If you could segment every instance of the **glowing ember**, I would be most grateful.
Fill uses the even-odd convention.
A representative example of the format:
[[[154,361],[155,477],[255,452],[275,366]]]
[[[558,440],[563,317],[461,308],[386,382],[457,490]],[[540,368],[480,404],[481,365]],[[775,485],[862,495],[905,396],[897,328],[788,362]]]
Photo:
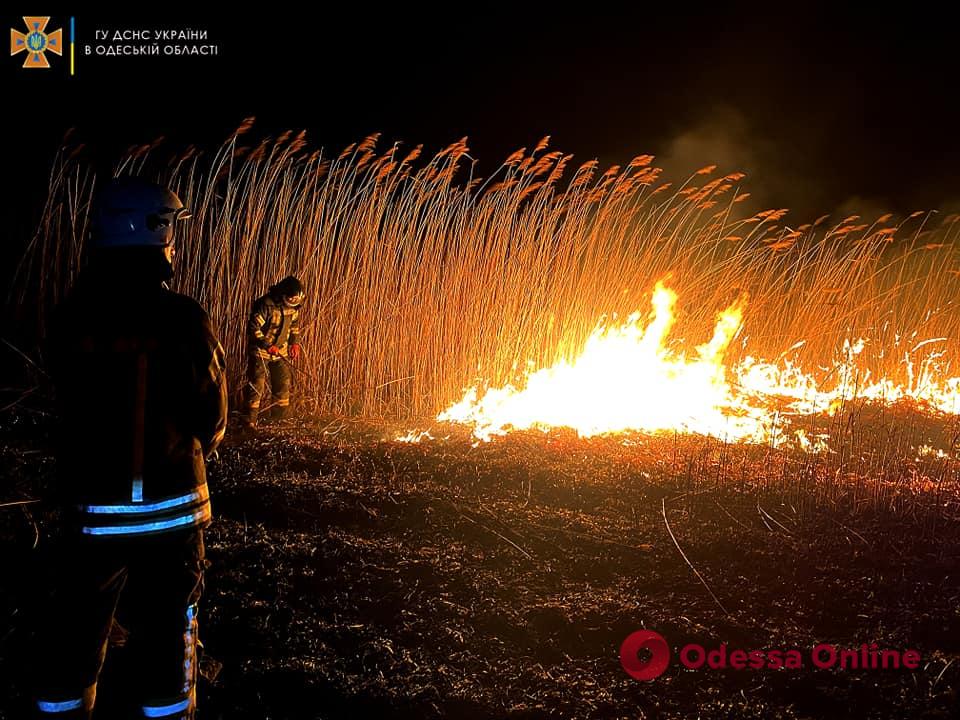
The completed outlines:
[[[832,414],[844,401],[856,398],[886,402],[912,397],[947,412],[960,412],[960,378],[951,378],[941,385],[936,380],[935,354],[927,357],[916,375],[907,355],[910,383],[907,388],[857,370],[854,359],[863,350],[863,341],[845,346],[845,358],[830,374],[835,383],[828,389],[821,388],[814,377],[786,361],[783,366],[748,358],[728,372],[723,356],[742,323],[744,298],[719,314],[711,340],[696,349],[696,355],[689,358],[665,347],[674,318],[675,293],[659,283],[652,296],[653,313],[646,326],[638,312],[620,326],[600,324],[589,338],[580,356],[528,374],[522,387],[506,386],[479,393],[476,387],[469,389],[462,400],[439,415],[438,420],[472,425],[474,436],[483,441],[515,429],[570,427],[583,436],[626,431],[673,431],[699,433],[733,441],[766,442],[777,446],[787,441],[809,451],[825,450],[824,436],[809,437],[801,430],[790,431],[786,415]],[[774,397],[779,400],[780,410],[770,409]]]
[[[418,443],[425,439],[431,440],[434,439],[429,431],[419,431],[413,430],[406,434],[406,435],[395,438],[395,442],[410,443]]]

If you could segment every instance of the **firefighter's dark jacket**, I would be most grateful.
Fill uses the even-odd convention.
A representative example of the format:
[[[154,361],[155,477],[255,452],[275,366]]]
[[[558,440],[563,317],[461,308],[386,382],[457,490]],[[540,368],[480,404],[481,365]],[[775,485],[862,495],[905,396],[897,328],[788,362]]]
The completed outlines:
[[[79,528],[85,535],[118,536],[148,535],[204,527],[211,517],[204,462],[223,439],[227,417],[227,394],[223,353],[205,311],[192,299],[169,291],[154,273],[106,264],[88,270],[55,315],[49,339],[50,365],[56,388],[60,419],[57,470],[58,499],[72,509]]]
[[[281,356],[287,356],[290,345],[299,343],[299,308],[288,307],[273,288],[271,292],[259,298],[254,302],[247,326],[248,338],[251,348],[257,355],[266,359],[272,358],[267,351],[270,346],[277,346]]]

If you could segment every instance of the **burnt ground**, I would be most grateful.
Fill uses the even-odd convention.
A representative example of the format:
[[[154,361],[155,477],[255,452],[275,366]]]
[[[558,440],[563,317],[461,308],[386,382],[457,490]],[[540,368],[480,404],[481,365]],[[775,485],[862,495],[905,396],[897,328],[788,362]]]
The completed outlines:
[[[899,477],[862,478],[836,458],[817,460],[759,447],[732,447],[700,438],[579,439],[566,433],[521,433],[475,448],[464,435],[412,444],[392,442],[392,428],[329,420],[269,430],[252,439],[229,441],[210,471],[216,521],[206,534],[209,564],[200,635],[206,649],[198,718],[351,718],[360,716],[479,718],[957,718],[960,677],[960,510],[955,459],[903,464]],[[43,582],[37,580],[54,518],[41,504],[0,508],[4,545],[0,613],[0,717],[16,718],[26,683],[23,659]],[[40,495],[53,470],[42,421],[18,417],[2,429],[2,502]],[[800,670],[683,669],[676,654],[686,644],[747,649],[801,649],[806,666]],[[810,649],[821,641],[845,648],[873,642],[882,648],[920,651],[918,670],[819,670],[810,665]],[[671,664],[662,676],[646,683],[628,677],[618,661],[622,639],[641,627],[659,631],[672,646]],[[108,658],[101,696],[122,688],[122,648]]]

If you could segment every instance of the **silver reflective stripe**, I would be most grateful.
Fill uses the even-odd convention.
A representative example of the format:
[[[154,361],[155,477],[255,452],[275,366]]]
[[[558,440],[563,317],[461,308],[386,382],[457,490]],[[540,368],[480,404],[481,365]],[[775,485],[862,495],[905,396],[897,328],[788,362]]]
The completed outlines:
[[[127,525],[91,527],[85,526],[81,529],[84,534],[100,536],[143,534],[164,531],[201,523],[211,518],[210,502],[206,502],[201,508],[188,514],[157,521],[150,521]]]
[[[93,505],[81,506],[82,512],[93,514],[119,514],[144,513],[170,509],[197,501],[208,497],[208,487],[204,484],[191,493],[151,503],[145,503],[139,502],[132,504],[100,505]]]
[[[142,503],[143,499],[143,477],[137,476],[133,482],[131,497],[132,502],[137,503]]]
[[[171,704],[160,706],[142,706],[143,715],[148,718],[164,718],[176,713],[182,712],[190,708],[193,699],[189,698]]]
[[[77,698],[64,701],[55,702],[38,700],[36,704],[38,709],[42,712],[47,713],[61,713],[83,708],[83,702],[82,698]]]

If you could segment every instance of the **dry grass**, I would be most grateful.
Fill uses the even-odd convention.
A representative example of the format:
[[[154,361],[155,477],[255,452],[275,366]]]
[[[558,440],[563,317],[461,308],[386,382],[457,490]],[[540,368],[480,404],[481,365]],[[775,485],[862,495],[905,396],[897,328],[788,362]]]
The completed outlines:
[[[380,150],[376,134],[332,157],[309,147],[302,132],[248,143],[252,122],[246,121],[214,153],[191,148],[176,154],[160,142],[131,148],[115,171],[157,178],[175,188],[195,213],[178,245],[177,289],[200,299],[221,331],[235,377],[242,369],[244,321],[252,300],[283,275],[294,271],[307,282],[308,299],[303,316],[307,357],[298,376],[306,409],[317,412],[400,418],[436,414],[478,379],[496,384],[512,378],[532,361],[539,366],[576,351],[603,314],[626,314],[646,306],[654,282],[669,273],[680,298],[677,337],[704,338],[717,312],[743,289],[750,294],[746,323],[735,352],[773,359],[801,339],[807,343],[796,352],[806,368],[830,361],[849,337],[871,340],[862,358],[868,368],[906,381],[904,356],[921,338],[948,338],[925,348],[955,356],[960,317],[952,300],[960,289],[960,265],[954,243],[960,233],[959,217],[917,213],[907,217],[825,219],[790,228],[782,208],[745,215],[743,175],[706,167],[678,186],[664,182],[646,154],[603,171],[594,160],[573,168],[570,155],[548,150],[547,137],[530,153],[518,149],[487,179],[476,178],[464,139],[427,158],[397,145]],[[90,198],[99,181],[84,162],[82,148],[66,144],[51,170],[48,201],[11,295],[23,326],[39,328],[78,270],[86,233]]]

